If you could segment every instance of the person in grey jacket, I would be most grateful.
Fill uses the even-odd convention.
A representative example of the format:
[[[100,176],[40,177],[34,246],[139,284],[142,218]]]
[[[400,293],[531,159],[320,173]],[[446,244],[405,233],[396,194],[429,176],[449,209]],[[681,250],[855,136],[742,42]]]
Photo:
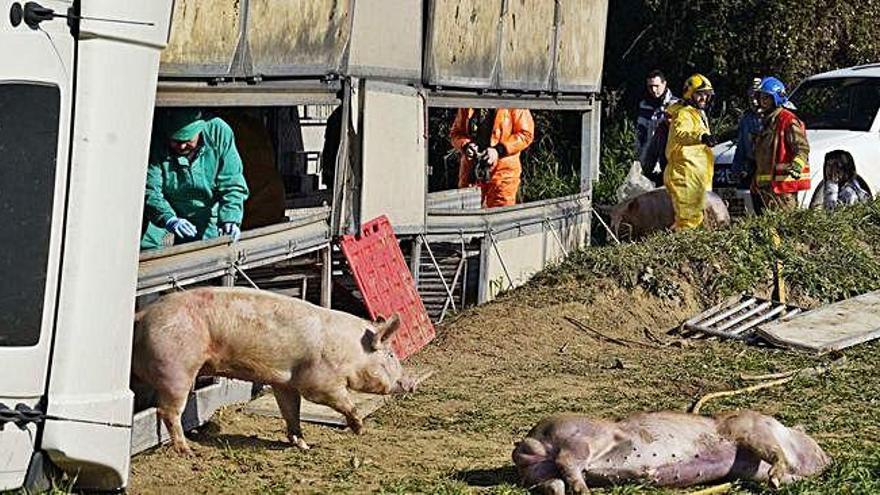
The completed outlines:
[[[636,156],[642,166],[643,174],[655,182],[658,186],[662,186],[662,173],[666,161],[664,152],[665,148],[666,135],[664,128],[666,117],[666,107],[679,100],[671,92],[667,86],[666,76],[659,70],[652,70],[646,77],[646,95],[639,103],[636,125],[635,148]]]

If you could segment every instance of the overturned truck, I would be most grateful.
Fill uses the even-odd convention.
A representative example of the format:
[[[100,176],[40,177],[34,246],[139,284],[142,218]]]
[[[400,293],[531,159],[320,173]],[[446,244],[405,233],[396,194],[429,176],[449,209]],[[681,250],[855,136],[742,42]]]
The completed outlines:
[[[34,97],[46,105],[46,87],[61,88],[53,121],[45,124],[59,146],[45,157],[45,169],[59,171],[43,182],[46,194],[16,194],[14,209],[45,211],[46,223],[10,228],[25,233],[20,242],[3,240],[3,251],[41,256],[30,264],[3,257],[0,267],[12,274],[17,297],[3,292],[0,322],[0,406],[16,412],[0,414],[0,449],[8,454],[0,467],[0,489],[35,486],[54,468],[78,474],[77,483],[84,488],[113,489],[127,485],[129,454],[155,445],[164,436],[149,405],[136,412],[129,382],[132,310],[163,292],[201,285],[252,285],[338,307],[358,297],[335,241],[344,234],[358,234],[367,221],[384,214],[391,221],[430,316],[439,321],[452,309],[488,301],[589,239],[592,183],[599,171],[599,89],[608,0],[282,0],[182,0],[151,3],[150,7],[123,7],[105,0],[80,0],[69,12],[106,20],[36,20],[0,27],[3,42],[18,43],[40,68],[29,65],[28,57],[0,63],[0,105],[26,81],[34,81]],[[428,142],[433,139],[427,122],[430,110],[461,107],[520,108],[577,113],[580,124],[580,192],[566,196],[493,209],[482,209],[475,189],[429,190]],[[235,131],[252,197],[245,206],[245,229],[239,243],[224,237],[139,253],[137,246],[152,109],[200,107],[227,119]],[[184,421],[191,426],[206,420],[217,406],[250,397],[250,384],[222,381],[194,390]],[[25,134],[6,134],[0,110],[0,145],[11,139],[26,145]],[[45,1],[45,6],[66,12],[70,2]],[[3,0],[5,11],[16,10],[17,2]],[[107,70],[126,74],[107,79]]]

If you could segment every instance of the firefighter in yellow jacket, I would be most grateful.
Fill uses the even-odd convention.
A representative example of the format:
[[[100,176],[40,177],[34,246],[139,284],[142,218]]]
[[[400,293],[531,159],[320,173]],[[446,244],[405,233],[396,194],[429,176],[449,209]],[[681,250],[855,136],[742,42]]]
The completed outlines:
[[[719,142],[711,133],[705,111],[714,94],[711,82],[704,76],[696,74],[686,80],[683,92],[683,99],[668,108],[669,130],[666,152],[668,164],[664,172],[664,183],[671,198],[675,213],[674,229],[679,230],[697,227],[702,224],[706,193],[711,190],[714,170],[714,160],[711,148]]]

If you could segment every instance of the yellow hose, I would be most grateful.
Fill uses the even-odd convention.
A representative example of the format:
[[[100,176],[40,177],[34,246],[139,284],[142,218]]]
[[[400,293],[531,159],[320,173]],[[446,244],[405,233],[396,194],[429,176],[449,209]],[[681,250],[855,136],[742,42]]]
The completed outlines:
[[[725,493],[729,491],[732,487],[732,483],[726,483],[692,492],[687,495],[713,495]]]

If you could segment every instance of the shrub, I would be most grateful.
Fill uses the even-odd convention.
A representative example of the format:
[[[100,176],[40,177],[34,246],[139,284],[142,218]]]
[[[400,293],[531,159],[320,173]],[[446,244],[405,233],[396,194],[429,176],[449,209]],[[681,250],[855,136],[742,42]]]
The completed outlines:
[[[579,281],[589,286],[602,278],[610,278],[626,288],[641,287],[662,298],[675,293],[675,286],[683,281],[699,289],[700,300],[708,306],[723,297],[746,291],[769,287],[772,283],[772,267],[777,259],[782,262],[782,272],[792,296],[827,302],[840,300],[880,288],[880,200],[830,212],[819,209],[798,210],[790,212],[772,212],[759,217],[748,217],[727,229],[715,231],[698,229],[677,233],[664,233],[653,236],[642,242],[602,248],[590,248],[574,253],[561,265],[544,271],[536,277],[537,283],[555,283],[558,279]],[[777,248],[772,241],[773,229],[783,240]]]
[[[822,71],[869,62],[880,62],[880,0],[696,0],[686,1],[646,0],[613,0],[609,4],[603,85],[625,91],[621,102],[629,113],[643,92],[643,75],[653,68],[659,68],[667,74],[672,89],[679,95],[683,81],[693,72],[701,72],[712,80],[720,103],[715,107],[719,112],[743,107],[745,90],[753,76],[776,75],[792,87],[804,77]]]

